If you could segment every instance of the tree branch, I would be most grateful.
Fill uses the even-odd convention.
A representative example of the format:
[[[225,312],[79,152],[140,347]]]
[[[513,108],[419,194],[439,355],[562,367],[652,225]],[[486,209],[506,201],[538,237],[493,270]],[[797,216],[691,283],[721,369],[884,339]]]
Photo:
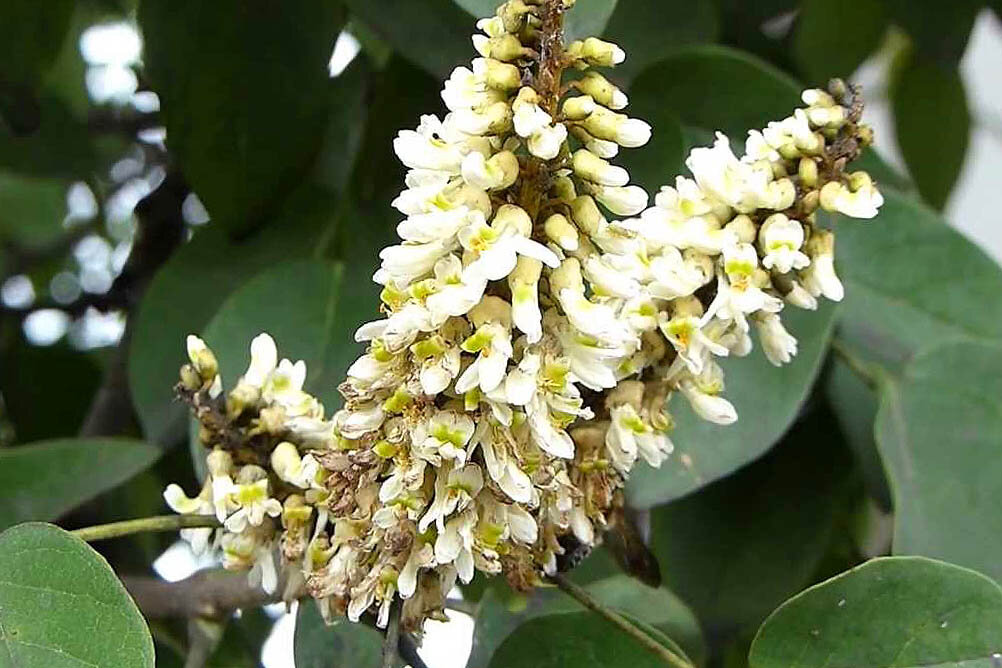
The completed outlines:
[[[382,668],[393,668],[398,658],[398,648],[400,636],[400,618],[401,610],[400,601],[396,600],[391,603],[389,619],[385,634],[382,651],[382,660],[381,664]]]
[[[246,573],[217,570],[199,571],[188,578],[175,582],[168,582],[148,576],[121,576],[121,580],[146,618],[156,619],[170,617],[217,617],[236,609],[258,607],[280,601],[285,582],[281,577],[275,594],[268,594],[259,587],[249,586]]]

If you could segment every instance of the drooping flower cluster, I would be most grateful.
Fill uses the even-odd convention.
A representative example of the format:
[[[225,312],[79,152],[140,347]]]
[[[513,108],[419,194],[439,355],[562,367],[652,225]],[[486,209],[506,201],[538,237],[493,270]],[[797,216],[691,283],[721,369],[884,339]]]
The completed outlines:
[[[561,46],[559,20],[567,2],[509,1],[480,23],[473,43],[481,57],[453,72],[441,93],[449,112],[443,119],[425,115],[417,129],[400,132],[393,145],[408,172],[404,189],[392,204],[405,216],[397,229],[402,242],[383,251],[377,275],[385,318],[361,326],[355,338],[368,344],[341,387],[345,406],[328,419],[318,401],[302,391],[305,365],[277,359],[274,343],[264,334],[253,341],[251,368],[224,397],[212,354],[193,336],[180,388],[202,424],[202,440],[212,447],[208,480],[196,500],[171,487],[167,499],[178,512],[215,512],[224,525],[217,535],[227,566],[252,568],[274,587],[274,553],[319,602],[326,615],[345,613],[354,621],[371,608],[384,625],[392,602],[400,596],[407,629],[440,614],[445,596],[457,578],[468,583],[476,570],[505,574],[513,587],[528,588],[553,571],[570,535],[585,546],[597,543],[636,459],[658,467],[672,451],[667,400],[676,390],[706,420],[728,425],[738,417],[722,394],[725,379],[717,358],[749,353],[753,328],[773,365],[791,361],[798,344],[779,319],[785,303],[813,310],[820,296],[839,301],[844,291],[834,269],[834,235],[814,221],[818,207],[861,218],[874,217],[883,200],[866,173],[844,170],[870,139],[855,92],[836,80],[827,91],[808,89],[793,116],[750,132],[740,158],[722,133],[711,147],[693,149],[686,162],[692,177],[680,176],[656,194],[654,207],[624,169],[609,162],[620,150],[646,144],[651,128],[623,114],[627,96],[593,68],[616,65],[626,56],[618,46],[593,38]],[[189,530],[194,545],[205,546],[210,530]]]

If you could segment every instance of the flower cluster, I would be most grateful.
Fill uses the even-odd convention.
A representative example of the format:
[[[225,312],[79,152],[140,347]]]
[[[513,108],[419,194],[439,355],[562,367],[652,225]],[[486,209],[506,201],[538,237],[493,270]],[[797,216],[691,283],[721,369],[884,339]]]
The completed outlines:
[[[622,113],[628,97],[594,68],[613,66],[626,57],[619,46],[593,38],[561,45],[559,22],[566,3],[511,0],[476,25],[483,32],[472,39],[480,57],[453,72],[441,93],[449,114],[423,117],[417,129],[399,132],[393,147],[408,170],[404,189],[392,204],[405,217],[397,229],[402,242],[382,251],[378,273],[384,318],[361,326],[355,337],[368,345],[340,388],[346,404],[328,419],[319,401],[302,391],[305,365],[277,359],[274,343],[264,334],[253,340],[250,369],[224,397],[212,354],[193,336],[180,388],[201,422],[203,441],[212,446],[208,480],[196,500],[171,487],[166,499],[178,512],[214,512],[224,524],[217,535],[227,567],[249,568],[274,587],[276,552],[329,616],[345,613],[354,621],[371,608],[383,625],[395,598],[402,598],[404,627],[417,630],[425,618],[440,616],[444,598],[457,579],[468,583],[476,571],[504,574],[515,588],[527,589],[555,570],[570,538],[588,546],[598,542],[637,458],[658,467],[672,451],[668,398],[677,390],[700,417],[723,425],[737,420],[717,358],[749,353],[753,328],[768,359],[776,366],[790,361],[798,344],[779,319],[785,303],[813,310],[819,297],[840,300],[844,291],[834,269],[834,235],[814,220],[819,207],[866,219],[874,216],[883,200],[866,173],[844,170],[870,140],[855,91],[835,80],[826,91],[808,89],[793,116],[750,132],[740,158],[722,133],[711,147],[693,149],[686,162],[692,177],[681,176],[649,198],[611,158],[650,139],[651,127]],[[200,547],[206,545],[211,530],[194,529],[187,537]]]

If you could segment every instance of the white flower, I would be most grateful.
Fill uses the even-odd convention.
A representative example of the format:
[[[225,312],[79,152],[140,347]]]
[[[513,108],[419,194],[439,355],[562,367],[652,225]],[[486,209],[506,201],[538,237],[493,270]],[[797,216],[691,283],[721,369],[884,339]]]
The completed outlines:
[[[507,276],[515,267],[519,255],[535,258],[548,266],[555,267],[559,265],[559,260],[553,252],[541,244],[528,238],[531,226],[528,216],[521,208],[510,205],[505,205],[498,210],[492,225],[481,222],[471,224],[460,231],[459,238],[464,248],[476,258],[464,271],[464,278],[470,282],[477,279],[490,280],[498,280]]]
[[[443,459],[465,462],[467,456],[466,447],[474,433],[475,425],[469,416],[451,411],[439,411],[427,421],[414,430],[412,437],[417,454],[437,466]]]
[[[785,274],[794,269],[803,269],[811,262],[806,255],[799,251],[804,241],[804,234],[803,227],[800,222],[789,218],[780,212],[768,217],[759,230],[759,243],[765,254],[762,259],[762,266]]]
[[[483,477],[480,467],[475,464],[468,464],[458,468],[443,467],[436,473],[435,492],[434,500],[418,524],[418,531],[422,533],[434,522],[440,532],[445,530],[445,518],[451,514],[461,512],[470,505],[483,486]]]
[[[622,472],[628,472],[632,467],[639,453],[651,466],[658,468],[673,450],[673,445],[663,432],[655,430],[638,415],[635,408],[629,404],[624,404],[610,408],[610,427],[606,434],[606,445],[614,465]]]
[[[614,214],[622,216],[631,216],[640,213],[648,205],[648,195],[640,186],[615,187],[611,186],[593,186],[592,191],[596,199]]]
[[[447,564],[454,563],[461,581],[468,584],[472,579],[474,572],[473,548],[474,540],[473,530],[477,522],[478,516],[474,509],[468,508],[446,523],[444,531],[440,532],[436,540],[434,549],[437,564]]]
[[[524,332],[529,343],[534,343],[540,340],[542,336],[542,316],[538,301],[538,283],[541,273],[542,265],[538,260],[523,256],[518,259],[517,265],[508,278],[512,296],[512,321],[515,327]]]
[[[202,514],[213,514],[215,510],[211,497],[211,486],[206,486],[200,495],[194,498],[188,498],[179,485],[171,483],[164,491],[163,496],[167,504],[174,512],[185,515]],[[187,542],[195,555],[202,555],[207,551],[213,528],[202,528],[182,529],[180,532],[181,538]]]
[[[609,186],[626,186],[629,181],[629,174],[624,168],[615,166],[585,149],[579,149],[572,155],[572,168],[578,176],[598,184]]]
[[[462,164],[462,175],[464,180],[472,186],[486,190],[494,190],[507,188],[514,183],[518,174],[518,161],[514,154],[509,151],[502,151],[488,158],[481,153],[476,151],[468,153]]]
[[[692,150],[686,162],[696,181],[703,190],[724,204],[744,213],[752,211],[758,207],[767,187],[768,179],[766,173],[739,161],[731,150],[728,139],[724,134],[717,132],[715,144],[710,148],[697,148]]]
[[[433,330],[432,316],[428,309],[416,302],[409,302],[401,309],[392,313],[389,318],[362,324],[355,333],[355,340],[359,342],[380,339],[388,352],[393,353],[401,351],[412,343],[420,332]]]
[[[426,115],[421,117],[421,123],[417,130],[404,130],[399,132],[393,143],[394,150],[401,162],[410,168],[438,170],[458,174],[463,156],[458,147],[443,140],[439,135],[442,130],[441,120],[431,115]]]
[[[567,459],[572,459],[574,455],[574,443],[562,426],[556,422],[549,409],[541,396],[535,395],[527,407],[527,414],[530,431],[537,446],[555,457]]]
[[[277,499],[269,497],[269,484],[266,477],[251,483],[237,484],[230,494],[230,498],[238,510],[228,516],[223,525],[229,532],[238,533],[242,531],[248,526],[258,526],[263,522],[265,516],[278,517],[282,511],[281,503]]]
[[[872,218],[876,216],[884,201],[882,194],[871,184],[867,178],[865,183],[860,184],[857,190],[852,191],[843,184],[836,182],[829,182],[822,189],[820,195],[821,206],[825,209],[831,211],[837,211],[851,217],[865,219]]]
[[[804,288],[814,297],[823,296],[832,301],[841,301],[844,296],[844,288],[836,273],[834,265],[834,235],[829,231],[823,230],[816,233],[809,241],[806,249],[811,261],[810,265],[800,274]]]
[[[274,341],[271,336],[266,333],[261,333],[252,340],[250,348],[251,357],[249,367],[237,384],[254,388],[261,389],[277,365],[277,349]]]
[[[731,424],[737,420],[737,412],[731,403],[719,395],[723,388],[723,374],[718,365],[710,364],[697,376],[692,376],[682,379],[679,383],[679,388],[690,403],[695,413],[705,420],[722,425]]]
[[[527,148],[532,155],[543,160],[551,160],[556,158],[567,139],[567,130],[564,124],[557,124],[544,126],[532,134],[527,141]]]
[[[703,322],[700,318],[690,314],[683,313],[670,318],[663,314],[663,319],[659,324],[662,332],[678,353],[680,359],[682,359],[692,372],[698,374],[702,370],[704,362],[708,359],[710,354],[721,356],[727,356],[729,351],[726,347],[712,340],[702,330]]]
[[[456,392],[464,393],[477,386],[485,393],[489,393],[499,386],[504,378],[508,361],[512,354],[511,335],[508,329],[497,323],[488,323],[479,327],[476,332],[460,344],[463,350],[470,353],[477,353],[477,357],[460,376],[456,383]]]
[[[772,365],[779,366],[790,362],[797,352],[797,340],[785,329],[779,316],[774,313],[762,313],[753,318],[763,347],[763,352]]]
[[[486,286],[486,278],[470,274],[464,275],[462,263],[456,255],[450,254],[437,261],[433,269],[434,273],[436,291],[427,297],[426,306],[432,317],[433,323],[441,324],[447,317],[464,315],[480,301]]]

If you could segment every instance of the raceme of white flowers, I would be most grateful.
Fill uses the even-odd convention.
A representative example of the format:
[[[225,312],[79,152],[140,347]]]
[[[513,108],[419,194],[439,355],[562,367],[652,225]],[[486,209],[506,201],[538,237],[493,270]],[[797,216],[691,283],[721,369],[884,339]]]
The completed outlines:
[[[164,495],[178,513],[215,513],[223,528],[184,531],[195,550],[220,546],[226,568],[249,569],[251,578],[273,591],[284,571],[287,592],[305,586],[329,619],[341,613],[356,621],[370,610],[384,626],[394,599],[403,599],[403,627],[418,631],[426,618],[441,618],[444,598],[456,580],[469,583],[475,572],[504,573],[514,587],[526,590],[553,572],[570,538],[588,546],[600,541],[609,513],[638,457],[656,468],[672,453],[667,399],[677,390],[703,419],[726,425],[739,417],[726,397],[719,358],[749,353],[753,329],[772,364],[788,363],[798,346],[779,318],[785,304],[813,310],[819,297],[840,301],[844,289],[834,269],[834,235],[814,220],[818,207],[861,219],[874,217],[883,200],[867,173],[844,171],[871,137],[859,120],[858,92],[835,80],[828,91],[808,90],[794,115],[748,134],[741,157],[722,133],[710,147],[693,149],[685,162],[693,177],[679,176],[653,200],[609,159],[650,139],[651,126],[623,114],[627,96],[593,68],[619,64],[626,56],[618,46],[592,38],[555,49],[539,41],[552,6],[512,0],[478,23],[477,59],[453,72],[442,91],[448,114],[422,117],[418,129],[399,132],[393,147],[410,172],[394,205],[404,217],[397,229],[402,242],[383,250],[377,274],[385,317],[360,327],[355,337],[369,345],[341,386],[345,406],[328,418],[321,403],[303,391],[305,363],[281,360],[267,333],[253,339],[249,369],[225,395],[214,356],[200,339],[190,336],[179,392],[193,407],[210,452],[206,484],[194,500],[173,484]]]

